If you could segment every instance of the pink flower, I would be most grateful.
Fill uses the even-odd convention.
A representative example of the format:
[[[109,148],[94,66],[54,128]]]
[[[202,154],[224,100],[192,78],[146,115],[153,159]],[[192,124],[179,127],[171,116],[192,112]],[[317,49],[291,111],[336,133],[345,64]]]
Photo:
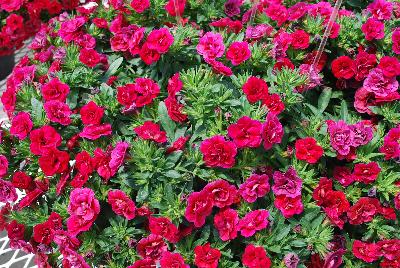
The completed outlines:
[[[61,38],[64,41],[68,43],[72,41],[77,39],[79,36],[83,34],[81,30],[82,26],[86,23],[86,18],[82,16],[78,16],[74,18],[73,19],[62,22],[60,29],[58,32],[58,34]]]
[[[279,115],[285,108],[285,106],[279,94],[275,93],[273,94],[269,94],[264,98],[262,103],[268,108],[269,112],[275,114],[275,115]]]
[[[284,133],[283,127],[278,118],[274,113],[269,112],[267,115],[266,121],[263,123],[262,127],[262,133],[263,143],[265,150],[268,150],[272,148],[274,144],[280,144]]]
[[[338,153],[342,155],[346,155],[350,153],[350,148],[354,141],[354,133],[351,129],[349,125],[348,125],[342,120],[341,120],[337,122],[329,121],[328,124],[328,130],[330,138],[330,142],[332,146]]]
[[[394,159],[400,157],[400,127],[396,127],[398,128],[394,128],[390,129],[386,136],[384,137],[384,141],[383,145],[379,150],[380,152],[385,154],[385,160],[388,160],[392,158]]]
[[[235,165],[235,157],[237,153],[237,149],[234,143],[226,140],[223,136],[218,135],[213,137],[212,137],[203,141],[200,146],[200,150],[203,155],[203,160],[208,167],[213,167],[230,168]]]
[[[52,122],[58,123],[62,125],[67,125],[71,124],[71,119],[70,117],[72,113],[68,105],[65,103],[58,101],[49,101],[44,104],[44,109],[49,120]]]
[[[307,12],[309,7],[308,8],[308,3],[303,2],[299,2],[288,8],[288,20],[291,21],[295,21],[299,19],[304,16]]]
[[[262,124],[256,120],[252,120],[250,117],[244,116],[237,121],[237,123],[233,124],[228,127],[228,135],[231,137],[238,148],[250,147],[253,148],[259,147],[262,141],[261,135],[262,129]]]
[[[150,234],[147,238],[143,238],[138,242],[137,249],[138,254],[143,258],[148,258],[154,260],[159,260],[164,252],[168,250],[167,246],[160,235]]]
[[[108,202],[111,206],[113,211],[118,215],[123,216],[128,220],[132,220],[135,216],[136,207],[135,204],[123,191],[119,190],[112,190],[108,192]]]
[[[270,259],[267,256],[266,250],[263,247],[259,246],[255,246],[252,244],[248,244],[246,247],[242,256],[242,261],[243,265],[249,268],[259,268],[261,267],[266,268],[270,268],[272,264]]]
[[[233,74],[232,69],[222,63],[214,59],[205,58],[205,61],[209,64],[210,64],[213,69],[213,70],[215,73],[220,74],[227,76],[231,76]]]
[[[89,49],[83,48],[80,52],[79,59],[82,63],[91,68],[93,68],[98,64],[99,64],[101,60],[101,56],[97,51],[93,49]]]
[[[244,216],[244,218],[240,219],[238,226],[238,228],[240,231],[242,236],[246,237],[250,237],[254,235],[256,232],[266,228],[267,227],[269,222],[268,223],[269,211],[265,210],[260,209],[260,210],[251,211]]]
[[[153,268],[157,267],[155,261],[151,259],[140,259],[142,260],[137,260],[133,265],[126,267],[129,268]]]
[[[309,47],[310,41],[310,37],[308,33],[303,30],[297,30],[291,34],[292,41],[291,44],[294,49],[306,49]]]
[[[400,54],[400,27],[396,27],[392,34],[392,41],[393,45],[392,48],[394,53],[396,54]]]
[[[0,10],[5,10],[5,11],[10,13],[11,12],[19,10],[23,5],[24,4],[24,0],[14,0],[10,1],[6,0],[0,0]]]
[[[31,130],[32,130],[33,124],[30,117],[30,114],[25,112],[19,112],[12,120],[10,131],[10,134],[17,137],[21,140],[25,139],[28,135]]]
[[[169,116],[173,121],[182,123],[186,121],[187,119],[187,115],[182,112],[184,105],[180,104],[176,99],[175,97],[169,97],[164,100],[168,113]]]
[[[249,48],[249,46],[247,42],[233,42],[228,49],[226,53],[226,58],[231,61],[232,64],[236,66],[239,65],[250,58],[251,56],[251,52]]]
[[[253,174],[244,182],[244,183],[240,185],[239,190],[239,192],[243,199],[247,202],[252,203],[256,201],[256,199],[265,196],[270,190],[269,180],[269,176],[264,174],[263,175]]]
[[[391,78],[389,78],[385,77],[382,70],[377,68],[370,72],[368,76],[364,81],[363,88],[368,92],[374,93],[376,97],[378,97],[384,99],[388,97],[397,91],[399,86],[398,82],[395,77]]]
[[[317,163],[321,156],[322,156],[324,152],[322,147],[317,144],[317,142],[314,138],[310,137],[305,137],[307,138],[296,140],[295,145],[296,152],[295,153],[297,159],[306,161],[307,162],[311,164],[313,164]]]
[[[390,2],[383,0],[375,0],[374,2],[368,5],[367,9],[372,15],[375,19],[382,20],[389,20],[391,17],[393,8],[393,4]]]
[[[156,51],[161,54],[162,54],[166,53],[174,41],[174,37],[171,34],[167,28],[160,28],[162,29],[157,29],[152,31],[149,35],[146,41],[148,48]]]
[[[384,24],[381,22],[373,18],[369,18],[362,26],[361,29],[365,36],[366,40],[371,41],[375,39],[379,40],[380,39],[384,38],[385,33],[384,32]]]
[[[189,268],[191,267],[187,264],[185,264],[185,262],[182,256],[178,253],[173,253],[166,251],[162,254],[162,256],[160,260],[160,264],[161,268]]]
[[[152,140],[158,143],[163,143],[167,141],[166,132],[160,130],[160,125],[156,124],[151,121],[146,121],[143,125],[138,127],[134,128],[135,133],[141,138],[145,140]]]
[[[355,181],[355,178],[352,173],[351,175],[351,171],[349,168],[340,166],[336,166],[334,169],[333,174],[334,179],[338,181],[339,183],[345,187],[349,186],[351,184]]]
[[[288,19],[288,12],[285,6],[284,6],[280,4],[270,4],[264,11],[268,17],[277,22],[277,25],[280,26]]]
[[[352,146],[357,147],[368,144],[373,138],[373,132],[372,128],[363,122],[359,122],[355,124],[350,126],[351,129],[354,134],[354,137]]]
[[[275,207],[279,209],[285,218],[290,218],[297,214],[301,214],[302,213],[304,208],[303,205],[302,201],[301,196],[299,196],[292,198],[285,195],[279,195],[275,197],[274,203]]]
[[[157,235],[159,235],[166,239],[172,243],[177,243],[179,240],[179,231],[176,225],[171,222],[171,220],[165,217],[156,217],[150,216],[149,219],[149,228],[151,233]]]
[[[220,179],[207,184],[202,191],[203,192],[207,195],[210,196],[213,202],[213,205],[222,208],[229,206],[236,202],[238,197],[238,192],[235,186],[229,184],[227,181]]]
[[[189,222],[193,222],[195,226],[196,227],[200,227],[204,225],[205,223],[206,217],[210,215],[212,211],[213,206],[213,202],[210,196],[206,193],[202,191],[200,192],[194,192],[190,194],[187,200],[187,205],[185,213],[185,217]]]
[[[128,142],[121,142],[121,141],[117,143],[115,147],[111,152],[111,158],[109,164],[109,166],[111,170],[114,174],[118,171],[119,167],[121,167],[125,158],[126,153],[130,145]]]
[[[240,6],[242,5],[243,1],[241,0],[227,0],[224,5],[224,11],[227,16],[232,17],[240,14]]]
[[[180,79],[180,75],[179,73],[175,73],[168,81],[167,89],[169,97],[175,97],[176,94],[183,88],[183,84],[181,80]]]
[[[92,140],[95,140],[103,136],[108,136],[112,134],[112,131],[111,124],[104,124],[100,125],[88,125],[84,127],[81,133],[79,133],[79,135],[80,137]]]
[[[45,101],[49,101],[53,100],[56,101],[65,102],[70,91],[70,87],[66,84],[61,82],[58,77],[54,77],[56,78],[53,78],[47,83],[42,86],[41,90],[43,98]]]
[[[194,260],[194,264],[199,268],[218,268],[218,266],[219,260],[221,256],[221,252],[217,249],[211,248],[210,243],[208,243],[203,246],[199,245],[195,247],[194,252],[195,256]]]
[[[400,64],[399,60],[395,57],[394,57],[385,56],[381,58],[379,63],[378,68],[381,69],[385,77],[391,78],[400,75]]]
[[[379,258],[379,247],[377,244],[373,243],[365,243],[359,240],[355,240],[353,244],[352,251],[355,257],[364,261],[364,262],[371,263],[375,261]]]
[[[136,12],[140,14],[142,13],[150,7],[150,0],[132,0],[130,4],[130,5]]]
[[[273,175],[274,185],[272,186],[272,190],[275,195],[285,195],[285,196],[293,198],[301,195],[302,181],[302,179],[298,177],[296,171],[293,167],[289,167],[289,169],[284,173],[283,173],[279,171],[275,171]]]
[[[0,179],[0,202],[4,203],[9,202],[13,202],[17,201],[18,197],[15,187],[11,184],[11,182]]]
[[[215,216],[214,219],[214,225],[217,230],[218,230],[220,237],[222,241],[226,241],[234,239],[237,237],[238,228],[237,226],[239,222],[238,212],[234,210],[229,208],[228,208],[220,210]]]
[[[218,58],[222,56],[224,53],[225,47],[223,43],[223,38],[219,33],[207,32],[207,33],[203,35],[200,39],[199,43],[197,46],[197,52],[205,58],[212,59]]]

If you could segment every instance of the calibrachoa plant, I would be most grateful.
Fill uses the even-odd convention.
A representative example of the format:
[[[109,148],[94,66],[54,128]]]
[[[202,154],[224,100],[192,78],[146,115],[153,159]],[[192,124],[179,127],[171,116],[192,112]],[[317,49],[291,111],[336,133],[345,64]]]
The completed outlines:
[[[33,36],[41,28],[41,24],[50,18],[61,13],[62,10],[69,10],[73,9],[79,5],[79,0],[0,0],[0,56],[8,55],[12,53],[23,46],[25,40]]]
[[[35,253],[38,267],[156,267],[243,268],[286,267],[400,267],[400,235],[398,220],[400,205],[400,96],[397,78],[400,72],[398,57],[400,50],[399,4],[385,0],[345,2],[329,35],[327,45],[320,58],[315,60],[319,43],[334,9],[331,2],[261,1],[254,8],[250,2],[233,0],[113,1],[87,3],[69,15],[64,14],[41,29],[31,44],[31,56],[22,59],[7,82],[7,88],[1,99],[10,119],[10,127],[3,126],[0,149],[0,201],[6,203],[1,212],[0,227],[8,232],[11,247]]]

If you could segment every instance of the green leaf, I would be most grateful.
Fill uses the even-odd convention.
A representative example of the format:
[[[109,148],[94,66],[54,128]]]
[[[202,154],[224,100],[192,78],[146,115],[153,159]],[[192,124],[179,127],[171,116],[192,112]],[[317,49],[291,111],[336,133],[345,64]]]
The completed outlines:
[[[33,97],[31,99],[32,111],[32,115],[34,123],[35,126],[39,126],[43,124],[44,124],[45,119],[45,115],[44,111],[43,104],[42,102]]]
[[[327,107],[330,101],[332,94],[332,89],[327,87],[325,88],[324,88],[318,100],[318,108],[321,113],[323,113]]]
[[[164,102],[160,102],[159,104],[158,111],[159,119],[162,126],[164,130],[165,130],[169,141],[171,142],[174,137],[176,125],[174,121],[171,120],[168,114],[168,112]]]
[[[173,178],[176,179],[181,177],[181,174],[178,172],[174,170],[170,170],[166,172],[165,171],[164,175],[169,178]]]
[[[340,118],[346,122],[347,122],[349,117],[348,113],[348,109],[347,104],[345,100],[342,100],[340,110]]]
[[[75,109],[77,105],[78,98],[79,92],[76,90],[72,90],[69,94],[67,98],[67,103],[70,108],[71,109]]]
[[[108,69],[103,78],[103,81],[107,81],[109,78],[110,77],[117,72],[118,68],[119,68],[123,61],[123,57],[120,57],[115,60],[115,61],[111,63]]]
[[[146,185],[142,186],[142,188],[140,188],[138,192],[136,197],[136,201],[140,203],[147,199],[147,198],[149,194],[149,187],[146,183]]]

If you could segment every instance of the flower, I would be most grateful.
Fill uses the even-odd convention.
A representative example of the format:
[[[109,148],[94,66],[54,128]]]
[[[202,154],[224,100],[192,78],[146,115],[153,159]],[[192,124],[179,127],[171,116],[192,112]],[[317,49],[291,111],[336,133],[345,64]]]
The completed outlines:
[[[8,181],[6,181],[2,179],[0,179],[0,202],[4,203],[9,202],[15,202],[18,198],[18,196],[15,187]]]
[[[364,197],[362,197],[348,210],[347,215],[351,224],[357,225],[368,222],[372,221],[374,217],[377,213],[379,213],[381,206],[378,199],[374,198]]]
[[[269,112],[267,115],[266,121],[263,123],[262,127],[262,131],[263,145],[266,151],[272,148],[274,144],[280,144],[284,133],[283,127],[278,118],[274,113]]]
[[[145,121],[143,125],[138,127],[134,128],[135,133],[141,138],[145,140],[152,140],[158,143],[163,143],[167,141],[166,132],[160,130],[160,125],[156,124],[151,121]]]
[[[374,182],[377,179],[381,169],[377,163],[375,162],[371,162],[367,164],[359,163],[354,166],[353,176],[354,176],[356,181],[366,183],[366,184]]]
[[[363,87],[367,92],[371,92],[372,93],[377,97],[384,99],[388,97],[389,95],[395,93],[398,89],[398,85],[399,87],[398,81],[393,77],[394,78],[389,78],[385,77],[382,70],[378,68],[377,68],[373,70],[372,70],[364,81],[363,86]]]
[[[101,60],[101,56],[97,51],[93,49],[89,49],[83,48],[80,52],[79,59],[82,63],[91,68],[93,68],[98,64],[99,64]]]
[[[365,243],[359,240],[355,240],[353,243],[352,252],[356,258],[363,260],[365,262],[370,263],[376,261],[379,257],[379,247],[377,244],[373,243]]]
[[[52,149],[48,151],[43,155],[39,157],[39,165],[43,172],[46,176],[51,176],[65,172],[68,168],[70,158],[67,152],[58,150],[59,149]]]
[[[182,109],[185,107],[177,101],[174,97],[169,97],[164,100],[168,113],[169,116],[173,121],[182,123],[186,121],[188,117],[187,116],[187,115],[182,112]]]
[[[266,228],[267,227],[269,223],[268,218],[270,213],[266,210],[258,209],[260,210],[255,210],[248,213],[241,219],[240,220],[238,224],[238,228],[242,236],[246,237],[250,237],[254,235],[256,232]]]
[[[30,145],[30,149],[33,154],[38,155],[42,155],[57,148],[57,147],[61,145],[61,143],[62,139],[60,134],[53,127],[48,125],[45,125],[40,128],[31,131],[30,136],[31,143]]]
[[[267,16],[273,20],[276,21],[278,26],[280,26],[287,20],[288,16],[288,12],[285,6],[284,6],[280,4],[270,4],[264,11]]]
[[[310,38],[308,33],[303,30],[297,30],[292,33],[291,34],[292,39],[291,46],[295,49],[307,49],[309,46],[310,42]]]
[[[252,147],[259,147],[262,141],[261,135],[262,129],[262,125],[258,120],[253,120],[249,117],[243,115],[235,124],[231,124],[228,128],[228,135],[232,138],[234,143],[236,144],[237,148]]]
[[[247,245],[242,256],[242,261],[243,265],[249,268],[254,268],[263,267],[268,268],[272,265],[271,261],[267,256],[266,252],[264,248],[260,246],[255,246],[252,244],[248,244],[250,245]]]
[[[250,58],[251,56],[251,52],[249,48],[249,46],[247,42],[233,42],[228,49],[226,53],[226,58],[231,61],[232,64],[236,66],[239,65]]]
[[[293,167],[289,167],[289,169],[284,173],[283,173],[279,171],[275,171],[273,175],[274,185],[272,186],[272,190],[275,195],[283,195],[289,197],[294,198],[301,195],[302,182],[301,178],[299,178],[296,171]]]
[[[393,5],[392,3],[384,0],[374,0],[373,3],[370,3],[367,8],[367,9],[372,15],[375,19],[380,20],[388,20],[390,19],[392,15]]]
[[[68,125],[72,122],[70,117],[72,113],[68,105],[62,102],[58,101],[47,101],[44,105],[44,109],[49,120],[52,122],[58,123],[62,125]]]
[[[142,13],[150,7],[150,0],[132,0],[130,4],[130,5],[136,12],[140,14]]]
[[[385,56],[381,58],[377,68],[381,69],[383,73],[384,76],[390,78],[400,75],[400,63],[398,59],[394,57]]]
[[[96,102],[90,101],[80,109],[80,113],[82,122],[85,125],[99,125],[104,114],[104,108],[103,108],[99,106],[95,103]]]
[[[162,256],[160,260],[160,264],[161,268],[172,268],[170,267],[179,268],[189,268],[189,265],[185,264],[185,262],[182,256],[178,253],[173,253],[166,251],[162,254]]]
[[[210,244],[208,243],[203,246],[199,245],[194,248],[194,252],[195,256],[194,263],[198,268],[216,268],[218,267],[218,263],[221,256],[221,252],[217,249],[211,248]]]
[[[392,49],[395,54],[400,54],[400,27],[397,28],[396,27],[392,34],[392,40],[393,46],[392,44]]]
[[[153,30],[148,36],[146,42],[148,48],[152,50],[154,50],[161,54],[163,54],[167,52],[174,41],[173,37],[167,28],[161,28],[159,29]]]
[[[275,115],[279,115],[285,108],[285,106],[279,94],[273,93],[275,94],[268,94],[266,98],[263,99],[263,105],[264,105],[268,108],[269,112],[275,114]]]
[[[19,223],[15,220],[12,220],[6,227],[7,234],[9,239],[12,240],[21,240],[24,238],[25,226],[25,225]]]
[[[11,124],[10,133],[11,134],[17,137],[21,140],[25,139],[27,137],[33,126],[33,122],[31,120],[30,114],[25,112],[19,112],[13,119]]]
[[[242,88],[244,93],[246,94],[247,98],[250,103],[254,103],[267,97],[268,93],[268,86],[266,82],[263,79],[252,76],[250,76]]]
[[[49,222],[43,222],[45,223],[38,224],[33,227],[33,236],[34,240],[38,243],[42,243],[43,244],[48,245],[53,241],[54,237],[54,230]]]
[[[252,174],[244,183],[240,185],[239,190],[239,192],[242,197],[246,202],[250,203],[254,203],[257,199],[258,198],[265,196],[270,190],[269,180],[269,176],[265,174],[261,175],[256,174]]]
[[[118,215],[124,216],[127,220],[132,220],[135,216],[135,212],[136,208],[135,204],[123,191],[119,190],[112,190],[108,192],[108,202],[111,206],[113,211]]]
[[[99,125],[86,125],[83,129],[79,134],[79,137],[84,138],[91,140],[96,140],[103,136],[107,136],[112,134],[111,124],[103,124]]]
[[[203,160],[208,167],[213,167],[230,168],[234,166],[235,162],[235,157],[237,153],[237,149],[234,143],[226,140],[223,136],[219,135],[212,137],[203,141],[200,146],[200,150],[203,155]]]
[[[143,259],[141,260],[137,260],[133,265],[126,267],[129,268],[152,268],[156,267],[156,264],[154,260],[150,259]]]
[[[17,188],[25,190],[32,190],[32,189],[34,186],[32,178],[22,171],[17,171],[13,174],[12,181],[12,185]]]
[[[351,79],[354,75],[354,62],[350,57],[346,56],[341,56],[332,61],[332,72],[335,77],[339,79]]]
[[[384,32],[384,24],[381,22],[373,18],[369,18],[362,26],[361,29],[365,36],[366,40],[371,41],[375,39],[379,40],[380,39],[384,38],[385,33]]]
[[[213,59],[221,57],[224,53],[225,49],[225,47],[223,43],[223,38],[219,33],[207,32],[201,37],[197,46],[197,52],[205,58],[209,59]]]
[[[226,208],[221,210],[215,215],[214,220],[214,225],[217,230],[218,230],[220,237],[222,241],[226,241],[234,239],[237,237],[239,219],[238,214],[235,210],[228,208]]]
[[[321,156],[323,155],[324,151],[322,147],[318,145],[315,139],[311,137],[306,137],[308,138],[300,139],[296,140],[295,146],[296,150],[296,158],[300,160],[303,160],[311,164],[313,164],[317,163]]]
[[[148,258],[155,261],[160,259],[163,253],[163,252],[167,251],[167,246],[160,235],[151,234],[147,237],[143,238],[138,242],[137,249],[138,254],[143,258]]]
[[[179,232],[177,226],[171,222],[171,220],[165,217],[154,217],[150,216],[149,219],[149,228],[151,233],[154,234],[159,235],[166,239],[172,243],[177,243],[179,240]]]
[[[70,91],[70,89],[68,85],[64,83],[62,83],[58,77],[56,77],[51,79],[48,83],[44,84],[41,88],[42,95],[44,100],[47,101],[56,101],[65,102]]]
[[[223,208],[231,205],[237,201],[238,193],[236,187],[230,184],[224,180],[216,180],[206,185],[202,191],[207,195],[210,196],[213,202],[214,206],[216,206],[220,208]]]
[[[299,196],[292,198],[285,195],[279,195],[275,197],[274,203],[275,207],[279,209],[285,218],[290,218],[297,214],[301,214],[302,213],[304,208],[302,203],[301,196]]]
[[[206,217],[210,215],[212,211],[213,206],[213,202],[212,199],[207,193],[203,192],[194,192],[189,195],[189,196],[187,200],[187,206],[185,212],[185,217],[189,222],[193,222],[195,226],[196,227],[200,227],[204,225],[205,223]]]
[[[347,155],[350,153],[351,145],[353,144],[354,140],[354,133],[351,129],[349,125],[348,125],[342,120],[341,120],[337,122],[328,122],[328,129],[330,140],[330,142],[332,146],[339,154],[343,155]]]

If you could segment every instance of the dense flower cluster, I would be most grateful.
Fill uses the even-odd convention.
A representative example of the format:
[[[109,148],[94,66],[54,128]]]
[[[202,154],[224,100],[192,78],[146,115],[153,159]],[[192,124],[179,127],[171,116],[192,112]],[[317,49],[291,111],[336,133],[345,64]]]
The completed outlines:
[[[11,246],[34,254],[39,267],[189,268],[245,267],[250,268],[286,267],[334,268],[341,267],[400,267],[400,232],[398,228],[400,205],[400,96],[398,78],[400,71],[400,27],[400,3],[388,0],[346,1],[340,10],[335,10],[330,2],[265,0],[257,2],[236,0],[176,0],[160,1],[138,0],[104,0],[79,4],[70,15],[64,13],[41,27],[30,45],[31,51],[14,69],[1,100],[10,120],[2,126],[0,149],[0,202],[5,203],[0,212],[0,228],[7,231]],[[56,0],[46,4],[42,1],[0,1],[1,9],[12,12],[32,3],[42,3],[53,15],[63,8]],[[317,50],[325,29],[330,28],[326,48],[320,55]],[[8,27],[21,25],[18,21],[11,23],[12,15],[6,21]],[[337,21],[330,21],[330,15],[338,11]]]
[[[45,22],[50,18],[59,14],[64,10],[71,10],[75,8],[80,4],[79,0],[0,0],[0,56],[12,54],[14,50],[17,50],[23,46],[25,40],[33,36],[41,27],[43,22]]]

